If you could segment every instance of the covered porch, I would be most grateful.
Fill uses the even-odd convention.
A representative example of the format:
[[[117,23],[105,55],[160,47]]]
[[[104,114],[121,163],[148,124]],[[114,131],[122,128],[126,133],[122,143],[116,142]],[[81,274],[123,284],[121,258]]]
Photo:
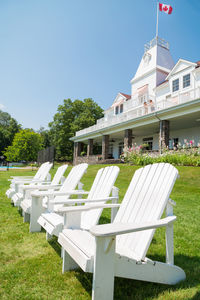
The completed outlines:
[[[170,108],[119,124],[93,132],[88,133],[72,138],[74,142],[74,164],[82,162],[88,162],[89,164],[110,163],[120,162],[120,157],[123,151],[137,143],[138,146],[144,144],[148,145],[147,150],[161,153],[164,148],[167,147],[171,148],[179,143],[179,142],[183,144],[185,139],[190,140],[194,140],[196,144],[200,142],[200,100],[198,99],[189,104],[189,103]]]
[[[159,151],[159,144],[160,126],[158,122],[157,123],[139,128],[129,128],[119,131],[108,134],[104,134],[85,140],[79,141],[74,143],[74,164],[85,162],[90,164],[107,163],[117,163],[121,162],[121,156],[125,150],[131,147],[135,144],[139,145],[144,144],[148,145],[147,150],[152,151]],[[162,143],[168,145],[169,141],[169,133],[168,126],[169,122],[165,121],[166,122],[162,122],[161,131],[162,129]]]

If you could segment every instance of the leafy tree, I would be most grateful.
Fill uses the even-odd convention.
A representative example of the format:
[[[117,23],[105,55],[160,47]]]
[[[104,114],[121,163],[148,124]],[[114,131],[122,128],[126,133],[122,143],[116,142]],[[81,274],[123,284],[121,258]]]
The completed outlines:
[[[6,112],[4,112],[0,110],[0,155],[2,155],[5,148],[12,144],[13,139],[16,133],[21,129],[21,125],[19,125],[15,119],[10,116],[11,115]]]
[[[7,147],[6,151],[4,153],[8,161],[19,161],[23,160],[28,161],[35,161],[37,158],[37,152],[43,148],[43,141],[41,135],[38,133],[36,133],[29,129],[25,129],[15,134],[12,145]]]
[[[75,100],[74,102],[70,99],[65,99],[63,105],[59,105],[57,112],[54,116],[53,122],[49,123],[50,131],[50,136],[51,144],[55,146],[56,150],[56,159],[61,160],[72,160],[73,154],[73,143],[69,139],[74,136],[75,132],[95,124],[97,119],[101,118],[103,115],[103,111],[101,107],[90,98],[82,100],[84,101],[79,100]]]
[[[49,132],[49,130],[45,130],[45,129],[44,127],[40,127],[40,128],[37,132],[41,135],[42,139],[42,141],[44,148],[46,148],[50,146],[51,146]]]

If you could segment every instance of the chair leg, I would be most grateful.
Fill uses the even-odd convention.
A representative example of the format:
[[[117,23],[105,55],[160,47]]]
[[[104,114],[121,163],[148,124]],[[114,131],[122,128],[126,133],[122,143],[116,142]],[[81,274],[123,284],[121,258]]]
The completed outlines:
[[[71,257],[64,249],[62,246],[61,255],[61,256],[63,260],[62,269],[62,273],[63,273],[67,271],[77,269],[79,267],[76,263]]]
[[[29,214],[25,212],[23,212],[23,218],[24,224],[26,222],[30,222],[30,214]]]
[[[46,233],[46,239],[47,241],[51,239],[52,237],[52,235],[47,232]]]
[[[115,252],[115,238],[108,238],[96,237],[96,251],[94,259],[94,270],[93,279],[92,296],[92,300],[111,300],[113,299],[114,291],[114,274]]]
[[[42,202],[40,198],[32,196],[31,210],[30,217],[30,232],[37,232],[41,231],[41,227],[39,223],[37,221],[40,216],[41,215],[43,211]]]

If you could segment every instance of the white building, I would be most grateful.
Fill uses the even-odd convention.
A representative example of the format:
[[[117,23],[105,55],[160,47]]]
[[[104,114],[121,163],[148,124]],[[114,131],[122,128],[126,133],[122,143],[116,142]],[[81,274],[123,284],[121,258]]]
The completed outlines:
[[[192,62],[181,59],[175,64],[174,63],[169,50],[169,44],[165,41],[157,37],[145,45],[145,51],[135,75],[131,81],[131,95],[120,93],[117,95],[111,107],[104,111],[104,117],[98,120],[97,124],[77,132],[75,136],[71,139],[74,143],[74,163],[85,160],[89,162],[94,163],[98,161],[100,156],[93,154],[94,145],[100,145],[102,150],[101,160],[113,158],[118,160],[124,148],[129,147],[136,143],[137,145],[148,144],[148,149],[158,151],[165,145],[171,147],[179,142],[183,144],[185,139],[192,140],[197,144],[200,140],[200,61],[196,62]],[[87,144],[87,157],[80,157],[80,155],[83,144]]]

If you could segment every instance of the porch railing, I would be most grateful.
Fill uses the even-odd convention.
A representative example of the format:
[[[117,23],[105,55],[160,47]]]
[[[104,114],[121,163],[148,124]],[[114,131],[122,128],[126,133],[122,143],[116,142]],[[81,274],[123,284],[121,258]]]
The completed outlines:
[[[158,111],[178,105],[184,103],[200,98],[200,87],[182,92],[172,97],[165,97],[156,103],[155,99],[153,99],[153,105],[148,104],[147,106],[139,104],[139,99],[132,99],[124,103],[124,112],[120,114],[116,115],[112,111],[105,117],[97,120],[97,124],[76,132],[76,136],[79,136],[109,127],[110,126],[124,122],[136,118]]]

